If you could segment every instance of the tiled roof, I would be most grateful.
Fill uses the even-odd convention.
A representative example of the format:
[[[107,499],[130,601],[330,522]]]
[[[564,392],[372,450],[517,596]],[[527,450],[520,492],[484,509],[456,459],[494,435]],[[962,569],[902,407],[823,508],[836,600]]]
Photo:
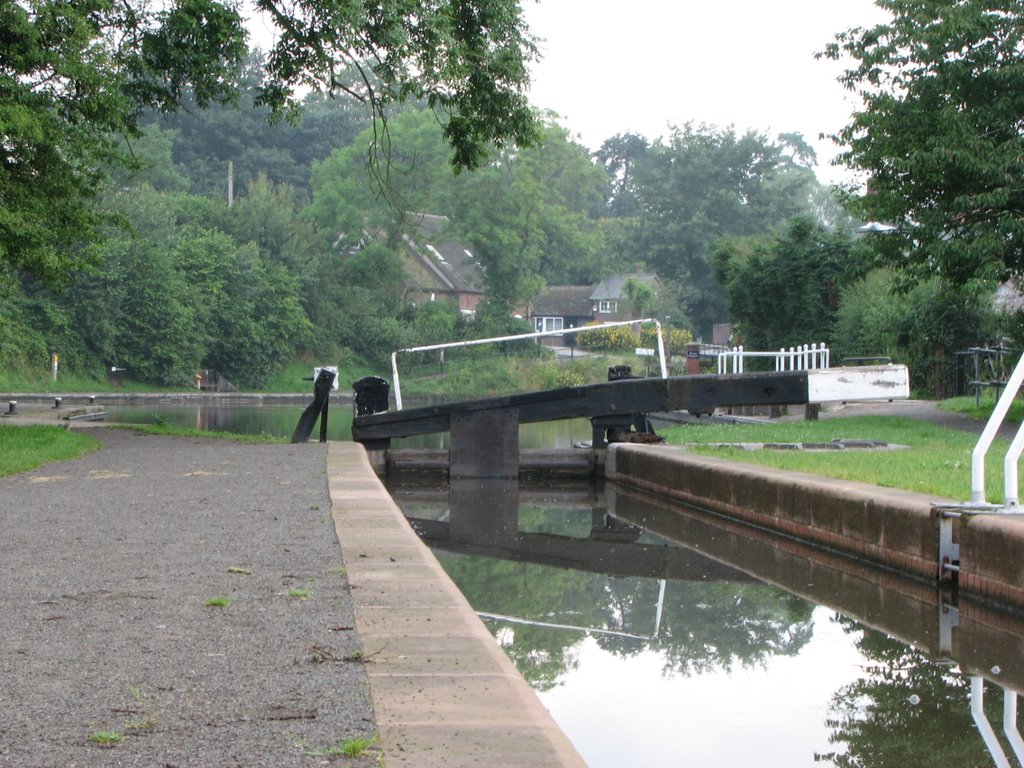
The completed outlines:
[[[589,297],[592,290],[591,286],[549,286],[533,300],[533,316],[548,316],[579,317],[593,315],[592,303]]]
[[[656,275],[651,273],[638,273],[634,274],[621,274],[612,276],[601,281],[592,291],[589,296],[589,300],[619,300],[627,298],[625,287],[626,282],[631,279],[653,286],[658,280]]]

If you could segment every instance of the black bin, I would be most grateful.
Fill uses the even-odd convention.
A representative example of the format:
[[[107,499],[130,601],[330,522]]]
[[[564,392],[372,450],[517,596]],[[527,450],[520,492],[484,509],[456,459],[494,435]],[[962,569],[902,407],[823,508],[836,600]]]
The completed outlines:
[[[382,378],[374,376],[368,376],[352,383],[354,415],[361,416],[389,411],[389,382]]]
[[[632,371],[630,366],[626,365],[614,365],[608,367],[608,381],[613,381],[632,378]]]

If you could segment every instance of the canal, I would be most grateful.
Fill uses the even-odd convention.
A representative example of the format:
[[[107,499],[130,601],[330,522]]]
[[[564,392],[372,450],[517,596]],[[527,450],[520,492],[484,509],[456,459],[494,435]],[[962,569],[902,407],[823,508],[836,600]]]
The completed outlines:
[[[1024,744],[1017,729],[1017,691],[1024,691],[1024,619],[983,605],[961,605],[937,588],[715,517],[610,486],[461,482],[440,488],[412,480],[389,487],[398,504],[590,766],[657,765],[861,766],[906,768],[921,765],[1006,766],[1024,764]],[[197,413],[194,407],[160,407],[159,419],[210,429],[291,434],[302,405],[228,409],[239,413]],[[565,447],[590,436],[586,421],[523,428],[524,447]],[[348,408],[331,411],[331,439],[346,439]],[[153,420],[141,411],[126,411],[122,421]],[[436,438],[406,445],[444,447]]]

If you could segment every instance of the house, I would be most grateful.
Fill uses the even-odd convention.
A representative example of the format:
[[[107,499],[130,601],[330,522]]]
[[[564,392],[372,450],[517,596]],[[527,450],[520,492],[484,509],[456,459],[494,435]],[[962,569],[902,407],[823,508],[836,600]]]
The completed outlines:
[[[648,273],[614,275],[593,286],[549,286],[534,299],[530,308],[530,318],[537,332],[554,331],[580,327],[591,323],[610,322],[637,319],[641,317],[627,289],[627,282],[631,279],[649,287],[657,294],[659,290],[659,282],[656,275]],[[559,337],[554,337],[546,343],[560,345]]]
[[[473,315],[485,295],[483,269],[466,246],[456,242],[444,233],[449,219],[445,216],[425,214],[411,214],[411,220],[402,236],[406,261],[407,280],[403,287],[405,298],[415,303],[446,299],[452,300],[464,315]]]
[[[657,295],[659,288],[659,282],[656,275],[648,273],[614,275],[601,281],[592,291],[589,297],[593,307],[593,320],[600,322],[608,322],[637,319],[643,314],[630,297],[628,284],[631,280],[648,287]]]
[[[589,286],[554,286],[548,288],[535,298],[531,305],[530,312],[531,320],[537,332],[555,331],[583,326],[593,321],[592,303],[590,297],[593,288]]]

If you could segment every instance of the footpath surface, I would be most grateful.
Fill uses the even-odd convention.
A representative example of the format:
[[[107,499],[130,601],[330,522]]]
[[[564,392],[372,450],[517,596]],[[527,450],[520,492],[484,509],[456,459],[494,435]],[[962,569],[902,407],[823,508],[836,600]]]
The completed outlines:
[[[355,737],[374,737],[376,730],[344,567],[331,515],[323,445],[244,444],[213,440],[150,436],[116,428],[91,431],[104,447],[77,460],[53,463],[28,473],[0,479],[0,765],[30,768],[90,766],[235,767],[338,765],[338,745]],[[372,751],[340,763],[351,766],[376,766],[378,755]],[[104,747],[102,734],[118,734],[121,742]],[[206,605],[215,596],[231,600],[224,608]]]

